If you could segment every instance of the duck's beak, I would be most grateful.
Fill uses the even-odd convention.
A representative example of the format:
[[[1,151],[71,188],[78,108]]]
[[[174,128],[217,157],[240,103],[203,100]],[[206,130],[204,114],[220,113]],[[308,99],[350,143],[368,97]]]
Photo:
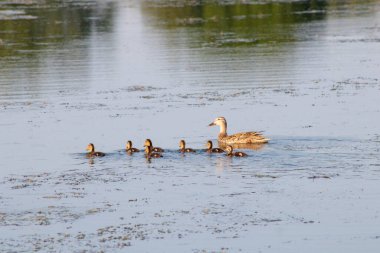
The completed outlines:
[[[217,125],[213,122],[208,125],[208,126],[212,126]]]

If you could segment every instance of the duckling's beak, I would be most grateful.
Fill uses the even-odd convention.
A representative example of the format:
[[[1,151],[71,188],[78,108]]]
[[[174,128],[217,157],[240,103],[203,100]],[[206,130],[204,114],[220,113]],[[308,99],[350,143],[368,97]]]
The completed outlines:
[[[217,125],[213,122],[208,125],[208,126],[212,126]]]

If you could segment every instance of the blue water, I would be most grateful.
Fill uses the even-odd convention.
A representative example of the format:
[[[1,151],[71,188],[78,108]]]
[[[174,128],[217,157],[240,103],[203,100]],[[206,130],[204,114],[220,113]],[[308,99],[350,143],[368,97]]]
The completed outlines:
[[[352,2],[348,1],[288,1],[259,3],[166,1],[114,1],[102,2],[78,0],[22,3],[0,2],[0,214],[0,251],[69,251],[196,252],[378,252],[379,209],[380,145],[379,125],[380,5],[379,1]],[[227,117],[229,134],[244,131],[260,131],[272,141],[257,150],[242,150],[249,155],[244,158],[231,158],[221,154],[202,153],[207,139],[216,142],[218,129],[207,125],[219,116]],[[135,147],[142,148],[145,138],[153,139],[153,144],[167,149],[162,158],[147,161],[141,152],[128,156],[123,150],[127,140],[132,140]],[[107,156],[100,158],[86,159],[85,148],[91,142]],[[178,154],[179,139],[186,139],[187,146],[199,150],[196,154]]]

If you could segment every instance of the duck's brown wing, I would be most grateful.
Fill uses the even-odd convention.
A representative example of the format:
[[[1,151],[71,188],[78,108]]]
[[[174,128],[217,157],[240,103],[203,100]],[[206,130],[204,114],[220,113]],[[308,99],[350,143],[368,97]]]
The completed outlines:
[[[94,156],[101,157],[105,156],[105,153],[101,152],[93,152],[92,155]]]
[[[223,153],[226,152],[222,149],[218,148],[214,148],[210,151],[214,153]]]
[[[224,148],[225,149],[227,145],[228,145],[232,146],[234,150],[241,149],[258,150],[262,149],[265,145],[267,143],[240,143],[228,144],[220,142],[218,143],[220,148]]]
[[[164,150],[162,148],[158,147],[154,147],[153,146],[152,151],[157,152],[164,152]]]
[[[219,140],[220,141],[229,144],[249,144],[266,143],[270,140],[269,139],[265,137],[259,132],[241,132],[243,133],[238,133],[231,135],[225,137]]]
[[[234,156],[239,157],[245,157],[248,155],[246,153],[240,152],[236,152],[234,155]]]
[[[150,156],[154,158],[160,158],[163,156],[159,153],[151,153]]]

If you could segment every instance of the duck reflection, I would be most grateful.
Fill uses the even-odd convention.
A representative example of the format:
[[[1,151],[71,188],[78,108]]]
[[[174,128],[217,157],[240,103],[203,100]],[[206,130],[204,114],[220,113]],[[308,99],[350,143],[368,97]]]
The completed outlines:
[[[267,144],[263,143],[259,143],[257,144],[230,144],[234,150],[237,149],[246,149],[253,150],[257,151],[263,149],[263,147]],[[218,145],[220,149],[226,150],[227,146],[227,144],[219,142],[218,141]]]
[[[232,166],[233,159],[228,159],[228,157],[223,156],[219,156],[214,158],[215,160],[215,173],[218,175],[222,174],[224,171],[230,169]]]

